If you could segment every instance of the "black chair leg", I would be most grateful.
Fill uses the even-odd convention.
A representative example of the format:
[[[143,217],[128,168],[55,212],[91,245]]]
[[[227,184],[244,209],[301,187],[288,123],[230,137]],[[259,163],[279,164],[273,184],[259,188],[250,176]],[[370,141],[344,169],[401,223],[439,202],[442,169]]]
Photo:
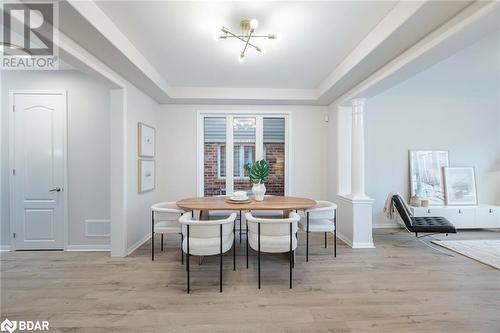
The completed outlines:
[[[161,251],[163,251],[163,249],[164,243],[163,245],[164,242],[164,237],[162,236],[164,236],[162,232],[161,237]]]
[[[308,257],[309,249],[309,212],[307,212],[306,215],[306,262],[310,261],[309,260],[309,255]]]
[[[223,258],[222,253],[223,249],[222,238],[222,224],[220,224],[220,252],[219,256],[220,262],[219,283],[220,281],[220,292],[222,292],[222,280],[223,262]]]
[[[248,270],[249,266],[249,252],[248,254],[249,241],[248,224],[246,226],[246,267]]]
[[[233,271],[237,270],[236,269],[236,265],[235,261],[236,257],[235,251],[236,252],[235,233],[235,224],[233,221]],[[241,227],[240,229],[240,236],[241,234]]]
[[[189,295],[190,291],[190,276],[189,265],[190,261],[189,242],[189,225],[187,225],[187,252],[186,263],[187,281],[187,292]]]
[[[336,234],[336,229],[334,232],[334,257],[336,258],[337,249]]]
[[[292,255],[293,255],[292,250],[292,223],[290,223],[290,247],[289,256],[290,262],[289,266],[290,280],[290,289],[292,289],[292,267],[293,265],[292,260],[293,262]]]
[[[261,269],[260,264],[261,266],[260,257],[261,253],[260,248],[260,223],[258,223],[258,289],[261,289]]]
[[[326,249],[327,247],[327,232],[325,232],[324,235],[324,245]]]
[[[239,214],[239,222],[240,226],[239,233],[239,240],[241,245],[242,241],[242,212],[240,209]]]
[[[336,239],[336,229],[337,231],[336,220],[337,213],[335,210],[334,221],[334,257],[336,257],[336,253],[337,251],[336,246],[337,248],[336,242],[337,244]]]
[[[152,211],[152,226],[151,233],[152,237],[151,235],[152,245],[152,261],[154,261],[154,235],[155,237],[154,228],[154,211]]]

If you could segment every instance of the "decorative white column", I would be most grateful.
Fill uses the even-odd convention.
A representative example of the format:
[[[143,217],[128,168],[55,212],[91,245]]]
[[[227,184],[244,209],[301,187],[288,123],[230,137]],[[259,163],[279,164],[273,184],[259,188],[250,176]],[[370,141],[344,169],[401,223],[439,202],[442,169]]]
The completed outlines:
[[[353,248],[374,248],[372,233],[372,208],[373,200],[365,194],[365,171],[364,148],[364,99],[356,99],[351,101],[352,109],[350,148],[350,164],[347,156],[344,157],[344,162],[340,161],[342,165],[344,164],[350,165],[350,193],[346,195],[342,194],[337,195],[338,211],[338,235],[342,240]],[[347,145],[348,140],[343,140]],[[344,126],[348,126],[347,122]]]
[[[350,197],[354,199],[357,198],[366,198],[365,190],[364,149],[364,107],[365,99],[355,99],[351,101],[352,107],[352,122],[351,145],[351,192]]]

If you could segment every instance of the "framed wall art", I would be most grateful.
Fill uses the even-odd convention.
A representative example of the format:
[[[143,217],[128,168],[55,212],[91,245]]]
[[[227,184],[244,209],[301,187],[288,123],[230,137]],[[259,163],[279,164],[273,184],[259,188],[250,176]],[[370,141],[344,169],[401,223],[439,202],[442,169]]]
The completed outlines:
[[[478,203],[474,167],[444,167],[445,193],[446,203],[449,205],[477,205]]]
[[[155,157],[155,149],[156,151],[155,143],[156,145],[155,138],[155,128],[140,122],[138,124],[138,155],[141,157],[148,157],[152,158]]]
[[[138,192],[140,193],[148,191],[155,189],[155,161],[151,160],[139,159],[138,162]]]
[[[424,199],[428,200],[430,205],[444,205],[445,201],[443,175],[442,168],[449,165],[448,151],[440,150],[410,150],[409,153],[410,177],[410,196],[413,197],[415,196]]]

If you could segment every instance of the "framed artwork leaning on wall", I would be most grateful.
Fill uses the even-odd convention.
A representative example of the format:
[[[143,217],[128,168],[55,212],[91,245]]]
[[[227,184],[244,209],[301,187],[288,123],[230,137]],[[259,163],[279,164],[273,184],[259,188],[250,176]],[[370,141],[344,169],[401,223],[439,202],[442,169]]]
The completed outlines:
[[[478,205],[477,191],[475,177],[475,172],[473,167],[444,167],[445,191],[445,196],[447,205]]]
[[[444,205],[445,201],[443,175],[442,168],[449,165],[448,151],[442,150],[410,150],[409,153],[410,179],[410,197],[416,196],[423,199],[427,199],[430,205]]]

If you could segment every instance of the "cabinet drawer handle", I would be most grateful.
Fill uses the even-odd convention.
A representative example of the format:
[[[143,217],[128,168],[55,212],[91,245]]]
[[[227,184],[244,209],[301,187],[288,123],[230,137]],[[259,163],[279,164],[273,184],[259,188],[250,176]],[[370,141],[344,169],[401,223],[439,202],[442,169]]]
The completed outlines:
[[[460,208],[459,210],[459,214],[462,214],[462,210]]]
[[[427,211],[430,215],[431,211],[429,208]]]

